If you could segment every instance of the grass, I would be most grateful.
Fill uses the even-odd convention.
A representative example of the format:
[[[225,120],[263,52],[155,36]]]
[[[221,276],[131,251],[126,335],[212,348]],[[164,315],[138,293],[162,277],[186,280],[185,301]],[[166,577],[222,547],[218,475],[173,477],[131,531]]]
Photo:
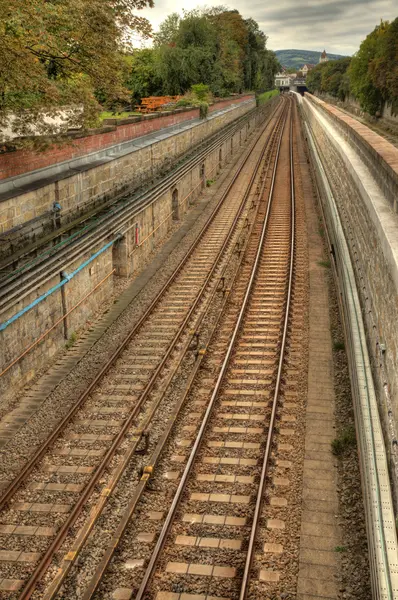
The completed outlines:
[[[329,259],[325,260],[318,261],[318,265],[326,268],[330,268],[331,267],[331,263]]]
[[[140,115],[140,113],[138,112],[125,112],[127,111],[114,113],[110,111],[103,111],[100,115],[99,117],[102,122],[105,119],[125,119],[134,116]]]
[[[354,426],[348,426],[342,431],[340,435],[331,442],[332,449],[332,453],[336,456],[340,456],[344,454],[348,449],[355,447],[356,443],[356,435]]]
[[[279,90],[270,90],[272,91],[268,91],[261,94],[257,97],[258,103],[259,106],[265,103],[275,96],[279,95]]]
[[[215,183],[215,180],[211,179],[207,179],[206,182],[206,186],[209,187]]]
[[[65,348],[68,349],[72,347],[76,341],[77,340],[77,336],[76,332],[72,332],[72,333],[69,338],[65,345]]]
[[[336,351],[344,350],[345,349],[345,345],[344,342],[340,341],[335,341],[333,344],[333,349]]]
[[[336,546],[334,549],[334,551],[338,553],[342,553],[347,551],[347,548],[344,546]]]

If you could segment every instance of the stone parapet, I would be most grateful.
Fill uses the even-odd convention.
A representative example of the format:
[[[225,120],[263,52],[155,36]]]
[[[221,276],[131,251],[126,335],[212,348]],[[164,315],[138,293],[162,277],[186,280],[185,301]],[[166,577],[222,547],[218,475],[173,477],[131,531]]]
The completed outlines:
[[[384,138],[373,131],[365,125],[340,110],[334,106],[325,102],[319,98],[308,93],[305,93],[306,100],[311,103],[324,113],[327,118],[331,119],[350,144],[354,146],[372,173],[374,177],[394,211],[398,213],[398,149]]]

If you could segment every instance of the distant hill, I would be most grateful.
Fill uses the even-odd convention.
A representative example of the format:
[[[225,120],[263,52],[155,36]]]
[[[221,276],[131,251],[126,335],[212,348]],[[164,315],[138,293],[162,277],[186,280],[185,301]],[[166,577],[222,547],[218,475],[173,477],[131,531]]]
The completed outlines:
[[[274,51],[280,63],[287,68],[291,68],[298,69],[307,63],[310,64],[318,64],[319,60],[322,50],[318,52],[306,50],[289,49],[287,50],[280,50]],[[344,57],[341,55],[335,54],[331,54],[327,53],[329,60],[335,60]]]

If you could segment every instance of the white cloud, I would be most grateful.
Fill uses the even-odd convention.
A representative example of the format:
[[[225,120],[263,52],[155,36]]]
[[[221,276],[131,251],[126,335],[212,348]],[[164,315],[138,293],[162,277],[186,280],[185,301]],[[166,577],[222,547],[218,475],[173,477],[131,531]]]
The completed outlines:
[[[228,7],[239,10],[244,18],[253,17],[268,37],[268,48],[273,49],[291,49],[326,50],[332,53],[352,55],[358,48],[360,43],[382,18],[392,20],[397,16],[395,0],[311,0],[300,4],[293,0],[282,0],[271,4],[258,0],[248,3],[243,0],[235,0],[233,5],[229,2]],[[155,0],[155,8],[140,10],[140,15],[147,17],[156,31],[160,23],[172,12],[182,13],[182,9],[189,10],[198,7],[198,0]],[[206,6],[225,5],[221,0],[207,0]]]

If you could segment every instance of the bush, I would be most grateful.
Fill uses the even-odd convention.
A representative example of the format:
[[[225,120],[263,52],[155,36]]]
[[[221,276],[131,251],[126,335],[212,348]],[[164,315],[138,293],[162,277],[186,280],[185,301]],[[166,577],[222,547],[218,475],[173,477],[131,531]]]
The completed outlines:
[[[208,113],[209,105],[205,102],[200,102],[199,105],[199,114],[201,119],[206,119],[208,115]]]
[[[348,449],[355,447],[356,443],[356,436],[355,429],[352,425],[343,430],[339,437],[334,439],[331,444],[332,448],[332,453],[336,456],[340,456],[344,454]]]
[[[179,107],[184,107],[191,106],[193,102],[192,99],[185,97],[177,101],[176,106]]]
[[[210,98],[210,90],[209,86],[202,83],[198,84],[195,84],[191,86],[191,90],[195,97],[200,101],[204,102],[208,102]]]
[[[261,106],[267,102],[272,98],[277,95],[279,95],[279,90],[274,89],[269,91],[264,92],[256,97],[256,102],[257,106]]]

